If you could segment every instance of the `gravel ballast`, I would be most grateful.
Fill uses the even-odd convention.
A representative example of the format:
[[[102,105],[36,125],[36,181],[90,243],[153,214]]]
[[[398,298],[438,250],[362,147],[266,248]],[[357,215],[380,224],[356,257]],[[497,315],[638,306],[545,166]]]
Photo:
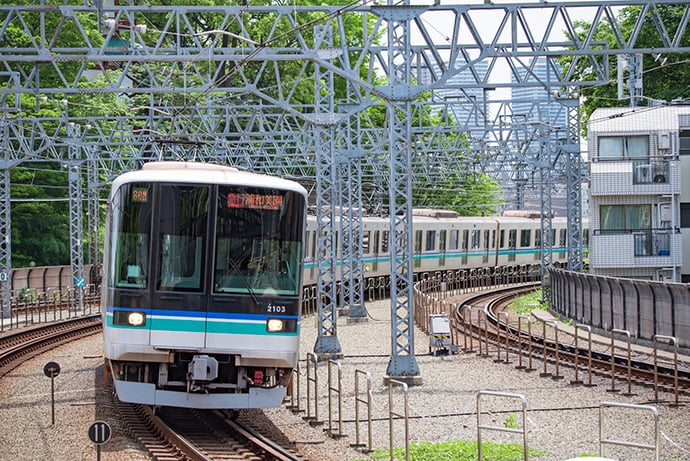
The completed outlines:
[[[422,384],[408,387],[409,441],[477,440],[477,395],[481,392],[482,426],[504,428],[516,421],[522,427],[521,398],[525,398],[527,410],[526,422],[528,446],[548,452],[543,456],[531,459],[542,461],[561,461],[581,455],[599,453],[599,417],[602,401],[654,407],[658,412],[662,461],[690,460],[690,414],[685,406],[675,407],[666,403],[652,403],[654,389],[633,385],[633,396],[623,395],[628,383],[616,380],[616,392],[611,392],[611,380],[607,377],[594,377],[595,387],[574,386],[569,383],[574,377],[571,369],[561,366],[562,379],[541,376],[543,364],[535,361],[536,370],[530,373],[515,368],[518,359],[511,354],[512,364],[497,363],[494,348],[490,357],[481,357],[476,352],[434,357],[428,353],[429,339],[422,331],[415,329],[414,341],[415,359]],[[96,460],[96,449],[87,438],[87,429],[96,419],[108,422],[114,431],[111,441],[101,447],[101,460],[145,460],[149,458],[121,427],[113,410],[109,391],[103,388],[102,336],[95,335],[86,340],[60,347],[26,363],[0,379],[0,460]],[[301,362],[300,391],[300,413],[284,407],[264,410],[277,429],[296,442],[296,447],[313,460],[348,460],[367,459],[367,455],[355,447],[354,392],[355,370],[370,374],[372,385],[372,447],[389,448],[388,388],[384,383],[391,351],[390,301],[367,302],[368,318],[365,322],[350,322],[346,316],[339,317],[337,325],[338,338],[343,356],[339,361],[342,374],[342,434],[339,433],[337,397],[332,389],[331,432],[342,437],[329,436],[328,372],[326,363],[318,363],[318,425],[306,422],[306,362]],[[604,408],[604,438],[654,444],[654,419],[647,409]],[[654,460],[654,452],[605,444],[605,453],[619,461]],[[301,358],[313,353],[318,336],[315,318],[305,318],[302,325]],[[55,380],[55,425],[51,424],[51,380],[43,375],[43,366],[50,361],[59,362],[61,373]],[[482,429],[482,440],[522,442],[522,435]],[[393,423],[393,446],[403,446],[405,439],[404,422],[396,419]],[[393,392],[395,413],[404,413],[403,394],[400,385]],[[366,423],[360,423],[360,441],[366,444],[368,435]],[[365,399],[366,380],[360,376],[360,399]],[[337,366],[331,365],[332,387],[336,388]],[[673,400],[673,394],[661,393],[660,398],[668,402]],[[360,407],[360,418],[366,418],[366,409]],[[689,399],[682,395],[680,403],[687,404]],[[549,363],[547,370],[553,374],[554,367]],[[495,398],[494,393],[508,394]],[[310,406],[314,415],[313,399]]]

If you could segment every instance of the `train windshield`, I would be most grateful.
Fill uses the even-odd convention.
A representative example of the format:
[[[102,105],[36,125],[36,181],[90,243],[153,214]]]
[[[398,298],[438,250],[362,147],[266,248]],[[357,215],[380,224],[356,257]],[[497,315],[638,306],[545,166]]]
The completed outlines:
[[[302,232],[304,215],[304,201],[300,195],[289,191],[237,186],[222,186],[218,189],[214,278],[214,293],[244,293],[264,295],[298,295],[301,289]]]
[[[111,243],[116,250],[110,261],[110,285],[121,288],[141,289],[147,288],[147,275],[149,248],[149,239],[151,224],[152,207],[150,197],[150,184],[143,184],[131,183],[123,186],[113,200],[112,223],[113,239]]]

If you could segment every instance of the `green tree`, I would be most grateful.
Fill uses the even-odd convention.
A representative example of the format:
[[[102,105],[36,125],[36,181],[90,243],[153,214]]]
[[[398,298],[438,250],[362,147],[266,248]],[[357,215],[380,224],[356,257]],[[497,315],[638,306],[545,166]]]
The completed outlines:
[[[669,101],[676,99],[690,99],[690,86],[678,82],[687,82],[690,78],[690,54],[686,53],[665,54],[667,55],[647,54],[643,56],[643,93],[645,97],[640,105],[648,105],[652,100]],[[583,88],[582,93],[584,100],[581,107],[582,121],[587,121],[595,109],[601,107],[620,107],[630,105],[629,99],[618,100],[617,80],[613,78],[608,83]],[[664,46],[656,26],[650,17],[642,23],[636,43],[636,48],[658,48]],[[629,39],[635,31],[634,27],[643,11],[642,6],[629,6],[621,9],[618,14],[618,20],[624,41]],[[684,5],[658,5],[657,9],[668,31],[676,31],[684,19],[683,13],[686,9]],[[595,80],[596,74],[591,60],[583,58],[575,60],[571,57],[561,59],[561,63],[565,69],[575,65],[573,80]],[[594,40],[607,42],[610,48],[615,49],[620,47],[608,22],[600,22],[594,32]],[[584,21],[576,22],[579,40],[584,40],[592,28],[592,24]],[[608,58],[612,77],[617,75],[618,60],[616,56]],[[683,42],[687,43],[690,33],[686,28]]]

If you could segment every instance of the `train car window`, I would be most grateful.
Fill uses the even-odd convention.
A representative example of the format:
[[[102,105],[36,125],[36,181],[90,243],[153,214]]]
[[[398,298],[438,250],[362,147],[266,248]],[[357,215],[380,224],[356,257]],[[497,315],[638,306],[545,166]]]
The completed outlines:
[[[446,244],[447,234],[446,230],[442,230],[440,231],[439,240],[439,249],[443,252],[447,251],[446,250]]]
[[[534,242],[535,247],[541,247],[542,242],[541,241],[541,231],[540,229],[536,229],[535,232],[535,244]]]
[[[567,229],[563,228],[564,229],[560,229],[559,236],[559,246],[562,247],[566,247],[567,245]]]
[[[458,249],[459,241],[459,231],[457,230],[451,230],[450,235],[450,250],[456,250]]]
[[[113,198],[111,227],[112,231],[111,243],[112,247],[110,262],[110,285],[119,288],[144,289],[148,286],[149,249],[152,211],[152,185],[143,183],[131,183],[122,186]]]
[[[422,250],[422,231],[415,231],[414,246],[414,252],[419,254]]]
[[[311,248],[311,258],[313,261],[316,257],[316,247],[317,247],[316,243],[317,237],[317,232],[312,230],[311,234],[311,238],[310,242]]]
[[[362,248],[363,254],[369,254],[370,252],[370,240],[371,232],[369,231],[364,231],[362,234]]]
[[[380,236],[380,231],[374,231],[373,237],[372,252],[373,254],[377,255],[379,254]]]
[[[463,250],[467,250],[469,247],[469,231],[467,230],[463,230],[462,239],[462,248]]]
[[[496,247],[496,230],[492,230],[491,233],[491,237],[490,248],[493,249]]]
[[[472,233],[472,249],[475,249],[480,247],[480,234],[478,230],[473,228]]]
[[[531,230],[527,229],[523,229],[522,231],[521,229],[520,243],[520,247],[528,247],[530,246],[531,238]]]
[[[514,249],[516,248],[517,238],[517,230],[515,229],[511,229],[510,231],[509,229],[508,246],[509,248]]]
[[[499,248],[504,248],[505,246],[505,230],[503,229],[501,229],[499,235]]]
[[[298,194],[288,191],[238,186],[220,186],[216,199],[217,218],[216,225],[216,253],[213,278],[214,293],[239,293],[294,296],[298,294],[301,286],[302,231],[305,205],[303,198]]]
[[[490,232],[487,228],[485,231],[484,229],[484,247],[485,249],[489,249],[490,243]]]
[[[384,255],[385,254],[389,252],[389,239],[390,231],[383,231],[382,236],[381,247],[381,251]]]
[[[157,289],[164,291],[184,291],[199,292],[203,290],[203,281],[205,265],[205,239],[208,234],[209,186],[169,185],[161,185],[157,195],[159,232],[160,238],[158,242],[159,271]]]
[[[430,230],[426,232],[426,245],[425,250],[428,251],[432,251],[436,249],[436,231],[432,230]]]

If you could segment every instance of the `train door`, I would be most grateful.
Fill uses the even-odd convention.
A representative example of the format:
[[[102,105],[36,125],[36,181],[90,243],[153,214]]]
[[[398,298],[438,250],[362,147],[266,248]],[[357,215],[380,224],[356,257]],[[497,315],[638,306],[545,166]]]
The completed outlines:
[[[207,250],[209,230],[209,201],[210,191],[208,186],[192,185],[159,185],[157,201],[158,205],[156,225],[153,230],[157,236],[154,261],[157,277],[152,298],[152,310],[150,344],[155,347],[196,348],[205,348],[207,309],[205,287]]]

